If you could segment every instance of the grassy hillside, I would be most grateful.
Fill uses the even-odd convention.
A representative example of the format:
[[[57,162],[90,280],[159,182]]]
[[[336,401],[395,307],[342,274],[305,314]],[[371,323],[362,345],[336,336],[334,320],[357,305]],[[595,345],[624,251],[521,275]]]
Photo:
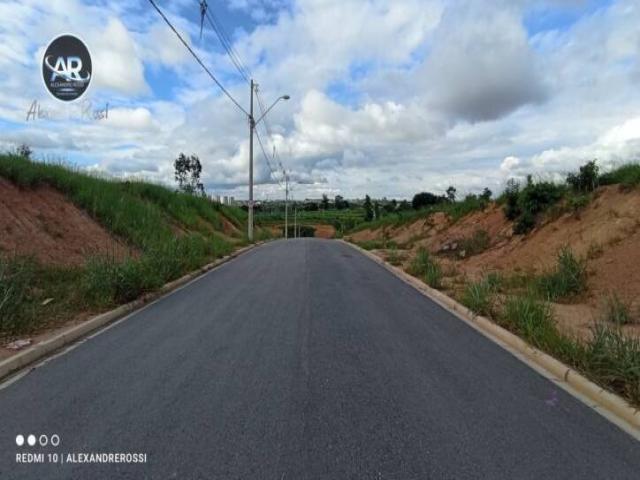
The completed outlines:
[[[0,155],[0,176],[25,189],[47,185],[61,192],[72,202],[87,213],[120,241],[130,245],[132,254],[122,259],[105,253],[90,257],[84,266],[54,266],[41,264],[32,258],[15,256],[7,252],[0,256],[0,338],[34,330],[83,312],[92,312],[129,301],[211,261],[248,242],[244,236],[246,215],[241,209],[219,205],[206,199],[175,192],[164,187],[139,181],[121,181],[93,176],[65,166],[35,162],[15,155]]]

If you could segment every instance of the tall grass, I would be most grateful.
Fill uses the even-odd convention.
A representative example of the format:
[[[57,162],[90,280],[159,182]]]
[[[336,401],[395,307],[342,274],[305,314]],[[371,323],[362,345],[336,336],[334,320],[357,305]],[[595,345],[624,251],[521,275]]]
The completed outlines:
[[[442,287],[442,279],[443,275],[442,270],[439,264],[429,253],[425,248],[421,247],[418,250],[414,259],[411,263],[409,270],[411,274],[424,280],[427,285],[437,289]]]
[[[0,257],[0,332],[16,332],[28,327],[31,322],[31,316],[29,313],[30,306],[27,301],[29,296],[27,294],[29,285],[32,283],[34,272],[32,260],[15,257],[11,258],[4,258]]]
[[[557,262],[555,268],[551,271],[541,276],[538,280],[538,287],[541,293],[549,300],[555,300],[566,299],[581,294],[586,290],[587,282],[586,266],[584,261],[576,257],[569,247],[564,247],[557,253]]]
[[[246,242],[243,225],[247,215],[241,209],[223,206],[203,198],[176,192],[162,186],[136,181],[119,181],[88,174],[62,165],[34,162],[22,157],[11,155],[0,155],[0,175],[25,188],[48,185],[62,192],[75,204],[86,211],[109,231],[135,248],[136,253],[129,258],[121,259],[105,256],[92,257],[84,267],[73,269],[59,269],[5,260],[0,263],[0,337],[30,331],[64,306],[68,316],[85,309],[103,308],[129,301],[207,263],[213,259],[230,253],[235,246]],[[54,301],[45,308],[36,301],[46,291],[55,291]],[[222,235],[223,223],[225,218],[239,229],[232,233],[233,239]],[[269,235],[259,230],[260,235]],[[83,298],[77,298],[80,291]]]
[[[599,182],[602,185],[620,184],[624,187],[635,187],[640,185],[640,163],[627,163],[629,164],[622,165],[604,174],[600,175]]]
[[[462,295],[462,303],[477,315],[490,316],[495,315],[495,295],[498,289],[498,277],[492,275],[485,277],[479,281],[467,283],[464,291]]]

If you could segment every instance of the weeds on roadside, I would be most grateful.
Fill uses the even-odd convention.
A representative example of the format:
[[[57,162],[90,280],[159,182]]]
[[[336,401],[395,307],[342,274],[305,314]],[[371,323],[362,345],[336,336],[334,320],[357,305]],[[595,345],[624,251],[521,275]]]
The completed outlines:
[[[547,299],[552,301],[571,297],[583,293],[586,289],[587,276],[585,262],[577,258],[573,253],[569,247],[564,247],[558,252],[556,266],[552,271],[539,277],[537,282],[540,293],[544,295]]]
[[[33,280],[34,272],[34,268],[33,261],[27,258],[14,257],[12,258],[6,258],[0,257],[0,332],[14,333],[28,328],[33,319],[29,314],[28,293],[28,289]]]
[[[548,349],[553,349],[560,340],[560,335],[556,327],[554,322],[550,304],[547,302],[538,300],[532,293],[521,296],[514,296],[509,298],[506,303],[502,317],[502,320],[506,325],[520,334],[529,342],[538,347]]]
[[[592,330],[592,338],[584,347],[582,362],[581,366],[587,375],[602,384],[606,385],[616,392],[627,398],[636,405],[640,405],[640,340],[636,338],[626,337],[619,328],[597,323]]]
[[[465,288],[462,298],[462,303],[476,314],[486,316],[491,316],[495,314],[495,295],[497,291],[499,282],[496,276],[488,276],[479,281],[468,283]]]
[[[632,319],[630,309],[628,305],[620,299],[616,293],[613,293],[607,297],[605,301],[605,320],[614,324],[622,326],[632,323]]]
[[[425,283],[433,288],[441,288],[443,275],[441,267],[438,263],[429,253],[424,247],[418,249],[415,257],[410,266],[409,271],[414,276],[424,279]]]

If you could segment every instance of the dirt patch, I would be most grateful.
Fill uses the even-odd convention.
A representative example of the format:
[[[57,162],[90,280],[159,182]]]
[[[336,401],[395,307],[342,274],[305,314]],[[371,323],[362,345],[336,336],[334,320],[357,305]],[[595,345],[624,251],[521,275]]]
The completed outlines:
[[[223,215],[221,215],[222,228],[224,235],[232,237],[236,237],[241,236],[240,230],[228,219]]]
[[[33,256],[42,263],[52,265],[82,265],[90,255],[106,254],[121,258],[130,255],[136,255],[135,251],[113,236],[87,214],[72,203],[61,193],[48,186],[43,186],[33,189],[22,189],[5,180],[0,178],[0,253],[7,255],[19,254]]]
[[[556,254],[563,246],[569,246],[577,256],[587,259],[588,277],[588,292],[572,305],[553,305],[559,326],[565,332],[584,338],[589,334],[594,321],[603,319],[603,305],[607,297],[615,292],[622,301],[629,305],[634,317],[640,317],[640,220],[640,191],[623,191],[617,186],[607,186],[598,190],[593,201],[579,212],[561,212],[544,220],[541,225],[525,236],[513,235],[511,222],[505,219],[502,208],[494,204],[483,211],[472,213],[454,223],[440,212],[399,227],[388,227],[358,232],[349,237],[353,241],[393,240],[403,249],[405,268],[420,246],[437,255],[446,277],[443,283],[457,289],[464,279],[476,279],[492,271],[508,274],[537,274],[552,268],[556,261]],[[483,250],[469,255],[460,247],[478,231],[486,232],[488,242]],[[625,333],[640,337],[640,325],[624,326]],[[387,256],[382,250],[378,255]]]
[[[312,225],[315,230],[315,237],[319,238],[323,238],[330,239],[335,237],[336,230],[332,225],[322,224],[316,224]]]

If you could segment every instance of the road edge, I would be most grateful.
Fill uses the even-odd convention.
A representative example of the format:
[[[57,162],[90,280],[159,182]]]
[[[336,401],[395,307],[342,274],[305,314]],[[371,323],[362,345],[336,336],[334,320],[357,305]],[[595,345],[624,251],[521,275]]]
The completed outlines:
[[[0,381],[6,381],[8,377],[25,368],[75,342],[94,333],[98,330],[115,322],[160,299],[173,293],[180,288],[202,276],[214,269],[267,242],[257,242],[234,251],[229,254],[199,268],[177,279],[167,283],[157,290],[143,295],[137,299],[91,318],[78,324],[62,330],[52,337],[42,341],[0,362]]]
[[[516,357],[528,366],[552,381],[593,410],[600,414],[640,442],[640,410],[631,406],[622,398],[599,386],[572,368],[546,353],[530,345],[519,337],[485,317],[477,315],[454,299],[420,281],[403,270],[390,264],[383,259],[353,243],[340,239],[339,241],[351,247],[381,266],[434,302]]]

